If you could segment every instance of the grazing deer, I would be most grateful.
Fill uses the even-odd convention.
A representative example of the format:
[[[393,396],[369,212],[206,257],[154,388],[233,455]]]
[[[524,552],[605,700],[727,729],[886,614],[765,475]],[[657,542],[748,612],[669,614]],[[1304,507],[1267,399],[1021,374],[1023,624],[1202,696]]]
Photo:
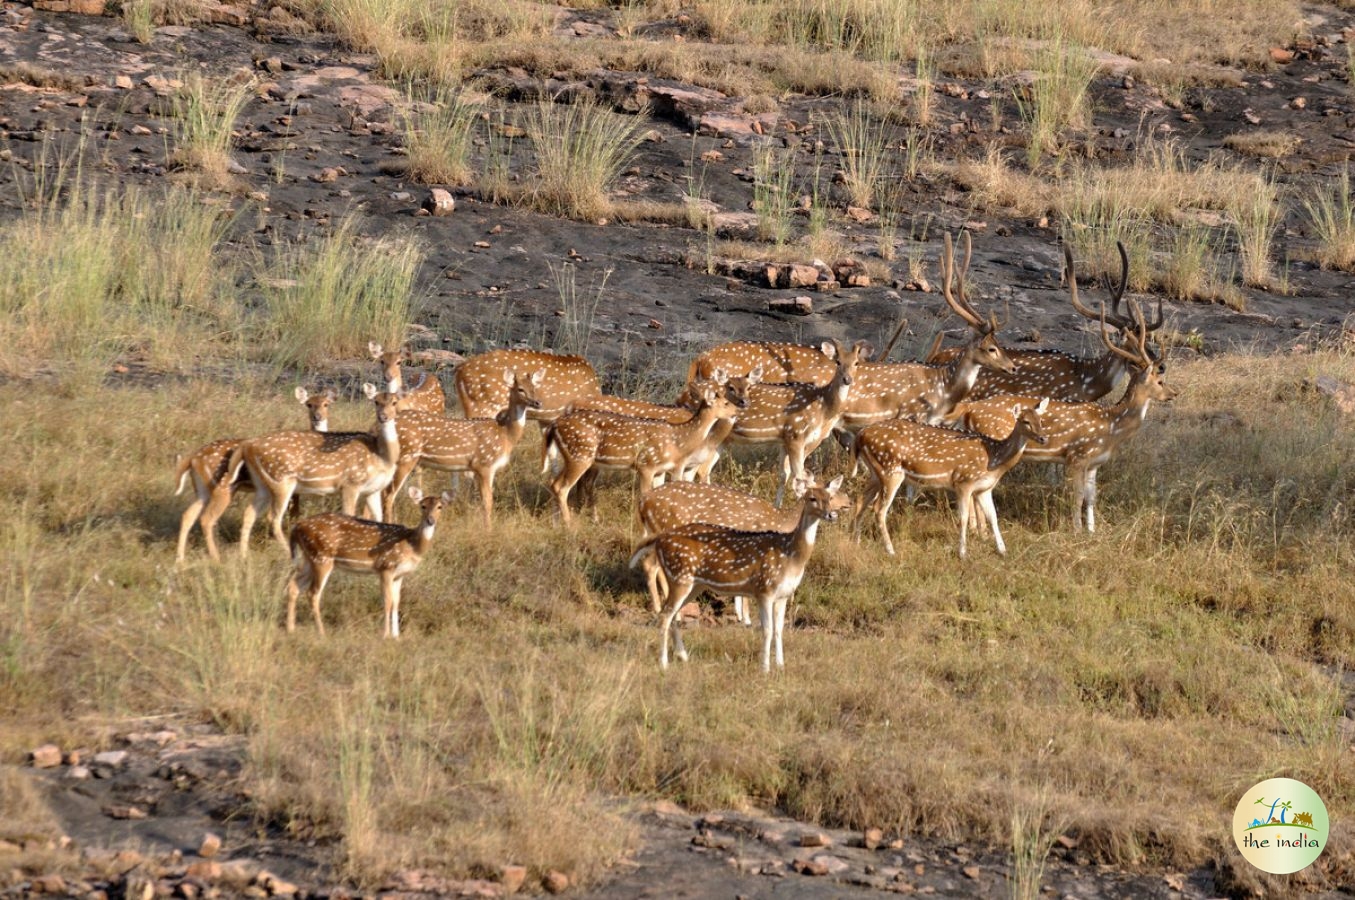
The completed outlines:
[[[210,558],[216,562],[220,561],[215,535],[216,524],[238,492],[255,490],[246,472],[239,472],[234,480],[224,480],[228,462],[233,451],[243,443],[245,439],[229,438],[210,442],[179,460],[175,474],[177,486],[175,495],[180,495],[191,481],[195,497],[181,517],[176,556],[178,562],[184,562],[189,534],[195,522],[201,529]],[[303,387],[297,387],[293,396],[307,408],[311,432],[327,433],[329,409],[336,397],[332,388],[313,396]]]
[[[441,415],[445,413],[446,397],[440,379],[433,373],[420,373],[418,381],[410,385],[405,385],[400,367],[404,357],[404,348],[384,352],[381,343],[369,342],[369,351],[373,359],[379,362],[386,382],[385,391],[392,394],[402,395],[401,411],[425,412]]]
[[[543,382],[536,392],[540,407],[529,411],[529,419],[550,423],[560,417],[572,403],[579,399],[599,395],[600,389],[597,374],[584,357],[525,350],[496,350],[470,357],[457,367],[454,376],[454,387],[466,418],[492,418],[507,406],[509,387],[503,373],[508,372],[526,380],[539,370],[545,371]]]
[[[1101,356],[1085,357],[1054,350],[1012,349],[1005,351],[1015,364],[1015,371],[1009,373],[994,371],[981,372],[969,396],[972,401],[1008,394],[1051,398],[1056,401],[1079,402],[1097,400],[1109,393],[1130,369],[1124,358],[1108,349]],[[1111,289],[1111,306],[1104,320],[1120,333],[1118,344],[1132,351],[1136,322],[1132,316],[1120,314],[1120,304],[1127,286],[1129,267],[1127,253],[1122,243],[1116,242],[1122,264],[1119,284]],[[1076,272],[1071,248],[1065,243],[1066,274],[1072,306],[1082,317],[1098,322],[1102,317],[1084,305],[1079,298]],[[950,361],[959,351],[958,347],[944,350],[934,349],[927,361],[940,364]],[[1146,325],[1150,333],[1163,325],[1162,301],[1159,297],[1156,320]]]
[[[673,625],[683,605],[698,585],[719,596],[741,595],[758,600],[763,631],[762,670],[770,672],[774,638],[776,667],[784,667],[782,642],[786,605],[801,582],[816,539],[819,522],[835,520],[851,503],[840,493],[841,475],[825,487],[806,490],[799,520],[793,531],[741,531],[696,523],[642,542],[629,562],[633,569],[652,556],[669,584],[668,608],[661,625],[660,666],[667,669],[669,636],[673,635],[677,657],[685,662],[688,656],[679,631]],[[651,602],[661,603],[656,580],[650,582]]]
[[[779,384],[792,383],[818,385],[827,384],[836,372],[835,358],[823,352],[821,347],[777,342],[737,341],[719,345],[698,356],[689,366],[686,380],[688,385],[707,379],[718,369],[735,376],[760,370],[762,383]]]
[[[244,464],[257,491],[253,503],[244,510],[241,526],[241,556],[247,555],[249,538],[256,517],[267,509],[274,537],[286,548],[289,544],[280,524],[285,509],[293,493],[314,494],[340,493],[343,512],[354,515],[359,499],[365,497],[371,517],[378,522],[382,517],[381,491],[392,481],[400,455],[396,421],[399,397],[364,384],[364,394],[375,403],[376,433],[352,432],[317,434],[306,432],[280,432],[244,442],[231,453],[226,476],[233,480]]]
[[[756,368],[750,376],[755,382],[748,388],[748,406],[738,416],[729,435],[729,442],[740,444],[781,443],[783,479],[775,501],[780,505],[786,488],[792,481],[805,478],[805,460],[834,429],[847,408],[860,361],[870,355],[872,348],[868,342],[860,341],[848,349],[837,340],[822,344],[823,354],[835,360],[835,374],[828,383],[820,386],[805,384],[757,384],[762,373]]]
[[[965,557],[971,515],[977,506],[987,516],[999,555],[1007,551],[1000,532],[992,492],[1003,476],[1020,461],[1029,441],[1045,442],[1040,408],[1021,410],[1015,430],[1005,440],[997,441],[979,436],[964,435],[948,429],[902,420],[879,423],[860,431],[852,447],[853,473],[862,461],[873,479],[856,506],[855,531],[859,537],[861,519],[867,505],[872,503],[886,553],[895,554],[887,523],[888,512],[900,485],[906,481],[922,489],[943,489],[955,494],[960,522],[959,557]]]
[[[688,526],[707,525],[744,531],[792,531],[800,520],[803,503],[780,508],[765,500],[732,488],[706,483],[692,483],[679,481],[659,486],[642,498],[637,508],[644,540]],[[651,597],[666,596],[668,592],[666,582],[656,590],[655,581],[663,581],[662,570],[651,555],[642,561],[650,587]],[[752,624],[744,597],[734,596],[735,616],[741,624]],[[792,484],[793,495],[798,499],[810,488],[819,486],[812,478]],[[659,612],[661,607],[656,601],[652,611]]]
[[[383,637],[400,638],[399,608],[403,578],[418,567],[430,544],[442,510],[451,499],[448,493],[425,497],[417,487],[411,487],[408,495],[422,510],[421,523],[416,527],[370,521],[338,513],[327,513],[309,517],[297,523],[291,531],[289,548],[295,569],[287,585],[287,631],[294,631],[297,598],[303,590],[309,595],[317,628],[322,636],[325,631],[321,614],[321,598],[329,578],[335,569],[376,574],[380,578],[383,603]]]
[[[557,453],[563,466],[552,482],[551,488],[557,499],[562,519],[567,524],[571,522],[568,500],[571,489],[587,471],[594,467],[632,469],[638,473],[640,493],[648,493],[658,475],[679,472],[691,456],[703,448],[710,432],[721,420],[730,419],[740,412],[739,405],[725,393],[723,382],[718,379],[699,386],[700,403],[695,414],[685,423],[676,425],[660,420],[634,418],[596,410],[576,410],[563,415],[547,428],[543,450],[543,471],[548,468],[551,453]]]
[[[538,370],[524,380],[508,370],[502,374],[509,388],[507,407],[491,419],[453,419],[425,414],[401,412],[397,422],[401,451],[395,474],[384,495],[385,519],[392,518],[394,499],[416,465],[453,473],[472,472],[481,495],[486,527],[492,527],[493,485],[497,472],[509,463],[514,449],[522,437],[529,412],[540,407],[535,392],[543,381],[544,371]]]
[[[942,292],[947,305],[970,326],[973,335],[969,343],[947,364],[938,366],[916,363],[866,363],[859,367],[857,384],[842,417],[842,428],[857,432],[868,425],[902,416],[917,417],[933,425],[971,391],[981,370],[1014,371],[1014,365],[994,337],[1000,325],[993,314],[986,320],[977,313],[965,295],[965,279],[972,252],[969,236],[965,231],[965,256],[957,278],[950,235],[945,234],[942,261]]]

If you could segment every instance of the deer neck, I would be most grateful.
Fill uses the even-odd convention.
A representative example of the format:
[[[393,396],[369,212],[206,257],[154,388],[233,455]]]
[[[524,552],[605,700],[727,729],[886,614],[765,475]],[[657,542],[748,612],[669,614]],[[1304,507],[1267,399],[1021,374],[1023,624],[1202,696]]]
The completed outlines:
[[[495,418],[504,436],[511,445],[516,445],[524,433],[528,409],[527,404],[519,402],[510,402],[509,407],[497,414]]]
[[[802,501],[799,520],[796,528],[790,535],[790,556],[804,562],[812,551],[816,541],[818,528],[822,520],[810,507],[808,503]]]
[[[400,393],[404,388],[404,383],[401,370],[397,367],[392,374],[388,377],[386,389],[388,393],[396,394]]]
[[[383,423],[378,423],[376,439],[378,455],[390,466],[395,466],[399,459],[400,453],[400,443],[396,427],[396,419],[390,419]]]
[[[842,366],[838,366],[833,378],[823,389],[824,409],[829,417],[834,417],[846,409],[850,393],[850,385],[846,383],[847,369]]]
[[[976,382],[980,366],[978,361],[976,345],[971,344],[944,367],[939,402],[935,408],[948,412],[971,392]]]
[[[703,404],[692,418],[687,423],[672,426],[679,454],[685,456],[695,452],[705,445],[711,431],[721,419],[713,408]],[[722,420],[730,422],[732,428],[732,420]]]
[[[1146,417],[1151,401],[1147,379],[1149,370],[1143,370],[1134,376],[1120,401],[1108,411],[1110,417],[1112,434],[1116,436],[1128,436],[1136,432]]]
[[[437,523],[425,520],[416,528],[412,530],[407,540],[416,558],[421,558],[426,552],[432,541]]]
[[[328,419],[314,424],[312,430],[317,433],[325,434],[329,432],[329,428]]]
[[[1023,423],[1019,421],[1008,437],[1000,441],[985,440],[989,455],[988,471],[999,471],[1004,473],[1014,467],[1020,459],[1029,441],[1029,435]]]
[[[1125,360],[1110,350],[1106,350],[1083,375],[1084,383],[1088,388],[1089,392],[1096,391],[1100,397],[1110,391],[1123,375],[1128,372],[1128,366]]]

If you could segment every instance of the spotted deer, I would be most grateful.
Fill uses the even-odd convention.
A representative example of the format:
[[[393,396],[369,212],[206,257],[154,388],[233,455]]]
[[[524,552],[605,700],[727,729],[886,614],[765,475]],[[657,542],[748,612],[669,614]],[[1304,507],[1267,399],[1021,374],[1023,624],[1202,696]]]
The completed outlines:
[[[547,469],[550,452],[557,453],[563,466],[551,483],[564,522],[569,525],[571,518],[568,503],[570,491],[583,475],[593,467],[632,469],[639,475],[639,490],[643,494],[653,488],[656,476],[680,471],[691,456],[703,448],[708,435],[720,420],[733,418],[742,411],[717,380],[699,385],[700,401],[696,413],[687,422],[676,425],[660,420],[635,418],[602,411],[581,409],[564,414],[547,429],[543,451],[543,470]]]
[[[1124,358],[1108,349],[1097,357],[1084,357],[1057,350],[1008,348],[1006,352],[1015,364],[1013,372],[985,371],[980,373],[968,399],[976,400],[1008,394],[1046,397],[1059,401],[1077,402],[1097,400],[1109,393],[1129,370],[1129,365]],[[1120,305],[1128,282],[1129,266],[1127,252],[1121,242],[1117,242],[1121,265],[1119,284],[1111,288],[1111,305],[1103,320],[1119,332],[1116,342],[1124,349],[1133,350],[1133,336],[1137,326],[1133,316],[1120,313]],[[1072,306],[1082,317],[1099,322],[1102,316],[1084,305],[1079,298],[1076,272],[1071,247],[1065,244],[1065,271]],[[934,349],[927,359],[939,365],[949,361],[959,352],[958,347],[942,350]],[[1162,301],[1159,297],[1156,318],[1145,326],[1151,334],[1163,325]]]
[[[535,394],[545,376],[542,369],[524,379],[507,370],[502,374],[509,388],[507,406],[491,419],[451,419],[438,415],[401,412],[397,422],[401,451],[395,474],[384,494],[385,519],[392,518],[394,499],[416,466],[454,473],[472,472],[481,496],[486,528],[492,527],[494,481],[498,471],[508,464],[513,452],[523,435],[528,413],[540,406]]]
[[[699,380],[709,379],[714,371],[721,370],[733,376],[746,374],[759,369],[763,383],[776,384],[794,383],[799,384],[824,385],[831,380],[836,371],[835,358],[823,352],[822,346],[811,346],[789,343],[746,341],[735,341],[716,346],[698,356],[689,366],[686,380],[689,385]]]
[[[284,510],[293,494],[340,494],[343,512],[353,516],[359,500],[365,497],[371,517],[378,522],[382,517],[381,493],[394,476],[400,453],[396,422],[399,396],[377,391],[374,385],[364,384],[364,394],[375,403],[376,432],[348,432],[319,434],[293,431],[281,432],[246,441],[231,453],[226,476],[234,480],[242,465],[246,467],[257,494],[244,512],[241,525],[241,556],[247,555],[250,535],[257,516],[267,510],[274,536],[285,548],[289,545],[281,525]]]
[[[449,493],[425,497],[417,487],[409,489],[409,497],[422,508],[421,522],[415,527],[370,521],[339,513],[327,513],[305,518],[293,527],[288,544],[294,568],[286,588],[287,606],[286,629],[294,632],[297,599],[303,591],[309,596],[318,633],[325,634],[321,611],[321,597],[334,569],[377,575],[380,580],[383,603],[383,637],[400,637],[399,608],[403,578],[417,568],[430,545],[443,508],[451,499]]]
[[[857,435],[852,447],[853,471],[863,462],[872,480],[857,504],[854,529],[858,536],[865,507],[873,504],[876,521],[887,553],[895,554],[887,523],[888,512],[898,490],[905,481],[923,489],[946,490],[955,495],[960,519],[959,556],[965,558],[971,514],[980,509],[987,517],[999,555],[1007,551],[1000,532],[992,492],[1005,474],[1021,460],[1029,442],[1044,443],[1043,406],[1021,411],[1012,435],[1001,441],[899,419],[870,426]]]
[[[508,372],[527,380],[539,369],[545,373],[541,386],[536,392],[540,407],[529,411],[528,418],[549,423],[560,417],[572,403],[579,399],[599,395],[600,389],[597,373],[584,357],[527,350],[494,350],[468,358],[457,367],[454,376],[454,388],[466,418],[492,418],[507,406],[509,389],[504,373]]]
[[[776,667],[784,667],[782,640],[787,603],[799,585],[813,550],[820,521],[834,521],[851,503],[840,491],[841,475],[824,487],[807,489],[796,527],[791,531],[743,531],[702,524],[687,525],[643,542],[631,557],[630,568],[637,568],[652,556],[668,584],[667,610],[661,621],[660,668],[667,669],[670,632],[678,659],[686,662],[688,654],[674,622],[685,602],[699,586],[721,596],[741,595],[758,601],[763,632],[762,671],[770,672],[774,640]],[[650,583],[652,603],[661,603],[656,580]]]
[[[386,351],[379,342],[369,342],[369,351],[373,359],[379,363],[386,383],[385,392],[403,395],[401,410],[425,412],[441,415],[445,413],[446,397],[441,381],[435,374],[427,372],[420,373],[418,380],[406,386],[403,378],[401,365],[405,355],[404,348]]]
[[[216,562],[220,561],[215,535],[216,525],[238,492],[253,492],[254,487],[246,471],[239,472],[234,480],[228,481],[224,478],[231,454],[246,439],[230,438],[210,442],[179,460],[175,474],[177,497],[191,483],[195,497],[181,516],[176,557],[178,562],[184,562],[189,534],[195,522],[202,532],[209,557]],[[330,388],[318,394],[311,394],[303,387],[297,387],[293,396],[307,408],[311,432],[327,433],[329,410],[337,395]]]
[[[798,523],[802,512],[802,502],[781,509],[767,501],[739,490],[719,485],[678,481],[660,486],[641,498],[638,508],[643,540],[692,525],[710,525],[744,531],[792,531]],[[666,581],[656,591],[655,582],[665,580],[655,557],[651,556],[642,561],[652,596],[667,596]],[[741,624],[752,624],[748,608],[742,596],[734,596],[735,616]],[[792,484],[793,495],[799,500],[809,488],[821,486],[811,478]],[[660,612],[660,606],[655,602],[653,612]]]
[[[835,359],[834,377],[825,385],[753,383],[748,389],[748,407],[740,412],[729,435],[729,442],[737,444],[777,443],[781,445],[783,478],[775,501],[780,504],[787,486],[795,480],[805,478],[805,460],[832,432],[848,407],[860,361],[871,354],[870,344],[861,340],[849,348],[834,339],[821,345],[824,355]],[[756,382],[762,373],[755,368],[751,376]]]
[[[972,252],[969,236],[965,231],[965,253],[962,267],[956,272],[950,234],[945,234],[942,261],[942,292],[947,305],[968,324],[972,332],[971,340],[954,359],[944,365],[931,365],[920,363],[866,363],[859,367],[857,383],[841,419],[842,428],[855,432],[871,424],[903,416],[935,423],[970,392],[981,370],[1014,371],[1014,365],[996,339],[999,323],[992,314],[985,320],[974,308],[965,295],[965,279]]]

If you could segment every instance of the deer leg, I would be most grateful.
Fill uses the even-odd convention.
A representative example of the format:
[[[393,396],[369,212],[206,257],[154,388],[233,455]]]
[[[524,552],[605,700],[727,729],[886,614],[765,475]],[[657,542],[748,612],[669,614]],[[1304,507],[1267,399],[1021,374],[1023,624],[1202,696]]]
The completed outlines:
[[[382,592],[384,603],[384,637],[399,639],[400,635],[399,620],[399,606],[402,580],[393,575],[391,571],[381,572]]]
[[[250,536],[257,517],[271,506],[271,494],[268,488],[256,482],[255,495],[251,503],[247,505],[242,514],[240,537],[240,554],[242,558],[247,556]]]
[[[771,651],[775,628],[774,598],[772,594],[768,594],[760,598],[760,620],[763,631],[763,638],[762,669],[764,673],[770,672],[771,664]]]
[[[592,463],[592,458],[586,460],[580,459],[572,459],[566,460],[561,470],[552,483],[551,488],[556,497],[562,521],[566,525],[571,525],[571,516],[568,504],[569,495],[571,490],[588,471]]]
[[[697,467],[693,477],[695,481],[702,483],[709,484],[711,479],[711,472],[714,466],[722,456],[717,448],[709,454],[708,458]]]
[[[395,473],[389,485],[381,492],[383,509],[383,521],[393,521],[394,505],[397,497],[417,464],[418,460],[409,456],[402,455],[397,463]]]
[[[856,502],[853,520],[853,538],[859,544],[861,534],[862,522],[866,509],[875,499],[879,492],[879,483],[877,479],[873,479],[861,496]]]
[[[321,599],[328,581],[334,570],[334,563],[332,559],[326,558],[311,562],[315,570],[312,577],[311,590],[312,609],[318,632],[322,636],[326,635],[321,613]]]
[[[689,578],[670,584],[669,598],[670,606],[661,623],[661,641],[660,664],[662,669],[668,669],[668,649],[670,632],[675,640],[676,654],[680,660],[686,661],[688,657],[680,635],[674,627],[674,623],[684,603],[694,587],[694,583]]]
[[[959,555],[962,560],[966,557],[967,543],[967,535],[969,528],[971,514],[974,512],[974,503],[971,489],[964,488],[957,490],[957,504],[960,520],[960,532]]]
[[[357,506],[360,496],[357,487],[344,486],[340,488],[340,495],[341,511],[346,515],[351,516],[355,516],[357,511]]]
[[[315,574],[314,568],[310,560],[302,554],[294,562],[295,569],[287,585],[286,592],[287,601],[286,622],[286,630],[290,633],[295,631],[295,617],[296,603],[301,590],[309,593],[313,585]]]
[[[648,590],[650,595],[652,612],[659,613],[662,609],[663,597],[667,596],[667,584],[663,574],[662,567],[657,558],[657,552],[650,552],[642,561],[642,567],[646,575]]]
[[[188,536],[194,524],[198,522],[204,508],[210,500],[210,491],[204,486],[199,484],[195,476],[193,480],[195,495],[193,500],[182,514],[177,544],[176,561],[182,563],[185,559]],[[214,542],[208,541],[209,552],[215,561],[220,561],[214,552]],[[204,528],[204,539],[208,536]]]
[[[490,469],[485,471],[477,471],[473,473],[481,497],[486,529],[492,528],[492,518],[494,502],[493,487],[496,470]]]
[[[1097,493],[1097,468],[1088,469],[1086,480],[1086,526],[1088,533],[1095,533],[1095,508]]]
[[[884,547],[889,555],[895,555],[895,550],[890,533],[887,520],[889,511],[904,477],[900,474],[891,474],[884,477],[881,486],[876,490],[875,507],[877,524]]]
[[[211,489],[210,498],[198,521],[199,527],[202,531],[209,555],[213,561],[220,562],[216,539],[216,525],[234,498],[236,488],[229,485],[216,485]]]
[[[378,522],[383,522],[382,496],[380,491],[373,491],[365,496],[365,500],[369,515],[372,520]]]
[[[976,498],[984,513],[988,522],[991,526],[996,547],[999,555],[1005,555],[1006,547],[1000,531],[992,489],[988,489]]]
[[[1071,486],[1073,530],[1080,533],[1083,529],[1083,512],[1087,490],[1086,483],[1088,475],[1087,470],[1079,468],[1075,470],[1070,468],[1067,473]]]
[[[775,621],[774,625],[775,633],[775,661],[778,669],[784,669],[783,642],[784,625],[789,596],[781,595],[775,599],[774,609]]]

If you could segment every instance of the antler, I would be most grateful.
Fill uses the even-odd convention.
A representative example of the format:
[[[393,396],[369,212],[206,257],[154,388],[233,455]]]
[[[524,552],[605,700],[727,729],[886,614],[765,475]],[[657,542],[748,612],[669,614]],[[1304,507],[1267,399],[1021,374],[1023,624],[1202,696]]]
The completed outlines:
[[[1099,315],[1082,304],[1078,296],[1077,280],[1074,261],[1070,244],[1064,243],[1065,258],[1071,302],[1076,311],[1086,318],[1101,321],[1103,325],[1108,323],[1118,330],[1128,332],[1134,324],[1132,319],[1118,313],[1120,303],[1127,285],[1129,267],[1127,252],[1122,242],[1117,241],[1116,245],[1121,259],[1121,276],[1119,285],[1111,289],[1111,309],[1108,313],[1103,304]]]
[[[1131,344],[1137,352],[1127,350],[1110,340],[1106,329],[1107,321],[1104,303],[1102,304],[1099,318],[1101,326],[1100,332],[1103,343],[1112,352],[1139,367],[1144,368],[1152,366],[1152,361],[1146,349],[1146,341],[1149,330],[1143,316],[1141,307],[1131,299],[1128,303],[1133,316],[1134,330],[1130,332],[1127,327],[1120,330],[1127,332]]]
[[[968,323],[971,328],[983,334],[991,333],[997,330],[998,324],[994,316],[987,323],[971,306],[964,294],[964,278],[969,266],[972,254],[972,243],[968,231],[964,233],[965,245],[965,252],[963,264],[958,277],[958,298],[952,294],[951,285],[955,270],[954,266],[952,240],[948,232],[944,234],[944,248],[942,262],[942,286],[944,298],[953,311]]]

